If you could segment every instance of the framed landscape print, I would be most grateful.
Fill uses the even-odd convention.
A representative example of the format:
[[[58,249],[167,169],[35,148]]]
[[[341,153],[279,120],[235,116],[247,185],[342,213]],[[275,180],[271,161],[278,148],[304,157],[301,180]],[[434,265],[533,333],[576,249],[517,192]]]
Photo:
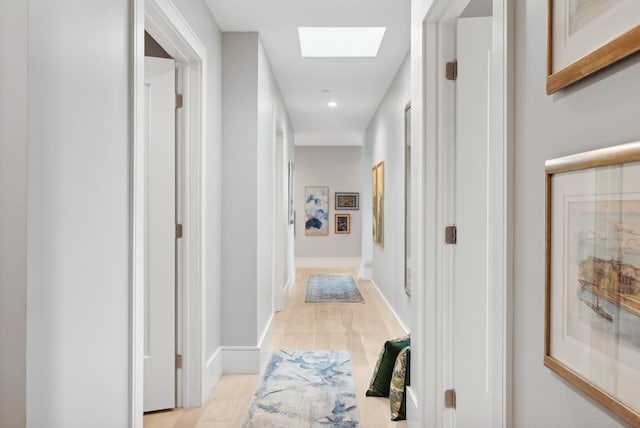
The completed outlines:
[[[373,239],[374,243],[378,244],[382,247],[384,247],[384,162],[380,162],[373,168],[372,175],[372,190],[373,222],[372,220],[373,228]]]
[[[548,0],[548,52],[547,93],[551,94],[619,60],[640,50],[640,2],[636,0]]]
[[[335,214],[335,234],[350,234],[350,214]]]
[[[335,210],[359,210],[359,193],[355,192],[335,192]]]
[[[545,365],[604,406],[634,426],[640,426],[640,315],[640,143],[632,143],[546,161],[547,206],[546,211],[546,264]]]
[[[305,235],[313,236],[316,235],[328,235],[329,201],[329,187],[305,187]]]

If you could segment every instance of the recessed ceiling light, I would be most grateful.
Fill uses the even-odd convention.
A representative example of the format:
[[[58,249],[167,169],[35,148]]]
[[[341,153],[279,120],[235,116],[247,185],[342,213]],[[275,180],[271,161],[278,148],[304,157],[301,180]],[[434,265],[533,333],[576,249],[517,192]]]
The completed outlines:
[[[329,89],[322,89],[321,92],[325,93],[329,93],[332,91]]]
[[[377,56],[382,39],[387,27],[299,27],[298,30],[302,57],[373,57]]]
[[[329,101],[327,105],[328,105],[328,107],[332,108],[336,108],[338,104],[336,103],[338,102],[333,101]]]

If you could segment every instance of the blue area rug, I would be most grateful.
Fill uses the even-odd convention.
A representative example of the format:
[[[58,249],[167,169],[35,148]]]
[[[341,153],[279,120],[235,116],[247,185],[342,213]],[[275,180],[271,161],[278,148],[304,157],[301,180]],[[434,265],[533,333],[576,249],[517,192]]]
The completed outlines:
[[[330,427],[351,428],[359,426],[359,418],[353,380],[350,355],[348,351],[278,351],[273,353],[242,426],[243,428],[318,427]]]
[[[308,303],[360,303],[364,301],[351,275],[318,275],[310,277],[305,302]]]

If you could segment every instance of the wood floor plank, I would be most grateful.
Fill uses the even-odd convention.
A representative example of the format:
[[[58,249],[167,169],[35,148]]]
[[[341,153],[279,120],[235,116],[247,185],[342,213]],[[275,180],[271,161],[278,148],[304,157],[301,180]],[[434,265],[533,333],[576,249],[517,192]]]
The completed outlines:
[[[402,336],[405,332],[372,283],[358,278],[356,269],[341,268],[336,269],[297,269],[295,283],[289,291],[283,310],[274,316],[271,349],[302,350],[347,350],[351,353],[353,372],[360,417],[360,425],[364,428],[407,428],[406,421],[390,422],[389,399],[364,396],[381,349],[386,340]],[[177,409],[172,412],[144,415],[144,428],[229,428],[240,427],[260,380],[260,375],[223,375],[204,407],[196,409]],[[337,304],[327,303],[309,304],[304,302],[309,276],[321,274],[352,274],[364,299],[365,303],[345,303]]]

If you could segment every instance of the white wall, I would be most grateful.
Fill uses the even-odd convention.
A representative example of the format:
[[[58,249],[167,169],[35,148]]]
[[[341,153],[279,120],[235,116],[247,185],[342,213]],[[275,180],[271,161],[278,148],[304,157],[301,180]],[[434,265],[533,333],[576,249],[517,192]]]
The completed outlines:
[[[363,233],[364,237],[363,242],[367,242],[366,235],[370,237],[368,241],[373,245],[373,258],[372,265],[374,281],[404,325],[410,328],[410,300],[404,289],[404,158],[405,154],[404,143],[404,110],[410,99],[410,60],[408,55],[387,91],[377,111],[365,131],[364,148],[365,157],[370,159],[370,165],[365,165],[364,169],[369,171],[368,183],[364,187],[363,198],[371,199],[371,169],[380,162],[384,160],[384,248],[371,242],[371,224]],[[367,208],[371,214],[371,204]]]
[[[296,233],[295,238],[295,251],[296,259],[303,258],[361,258],[362,214],[362,207],[358,210],[335,210],[335,192],[360,192],[360,204],[362,204],[362,148],[358,146],[344,147],[335,146],[329,147],[295,146],[296,169],[295,186]],[[329,234],[325,236],[306,236],[304,227],[305,221],[305,190],[306,186],[329,186]],[[335,213],[351,214],[351,234],[335,234]]]
[[[206,172],[203,185],[204,205],[203,229],[205,234],[203,240],[204,278],[203,312],[204,320],[204,359],[203,364],[207,364],[221,345],[221,268],[220,264],[221,254],[221,195],[222,191],[221,154],[222,143],[221,116],[222,88],[221,84],[222,68],[222,35],[204,0],[172,0],[177,8],[206,49],[208,68],[206,94],[206,114],[207,132],[203,152],[203,167]]]
[[[27,144],[27,3],[22,0],[12,0],[0,2],[0,51],[10,66],[5,66],[0,74],[0,355],[0,420],[6,428],[25,427],[26,419],[26,268],[26,230]]]
[[[278,129],[282,130],[283,148],[287,156],[283,161],[285,166],[290,158],[293,146],[293,130],[289,122],[287,111],[261,40],[258,36],[258,67],[257,71],[258,89],[258,127],[257,142],[258,158],[257,162],[258,188],[257,196],[258,204],[257,219],[258,227],[256,255],[258,264],[257,273],[257,331],[260,338],[264,332],[274,311],[272,295],[274,287],[284,288],[290,272],[285,272],[285,278],[279,278],[280,283],[274,285],[273,264],[272,255],[276,257],[276,263],[280,263],[287,254],[288,240],[285,244],[284,252],[280,254],[274,254],[274,245],[275,239],[282,239],[286,237],[276,237],[272,227],[274,220],[275,188],[274,175],[276,162],[275,157],[276,151],[275,147],[276,133]],[[285,174],[281,179],[287,180],[286,167],[276,173]],[[284,216],[276,221],[283,222],[287,221],[285,211]]]
[[[640,100],[638,96],[640,77],[640,63],[637,55],[552,96],[547,96],[545,90],[546,60],[546,2],[528,0],[516,3],[515,88],[515,150],[514,177],[515,182],[514,285],[513,425],[519,427],[591,427],[596,428],[620,426],[612,416],[564,382],[543,365],[545,268],[545,160],[620,143],[640,140]]]
[[[223,345],[257,344],[257,298],[256,289],[257,267],[256,236],[259,222],[257,204],[258,180],[256,176],[258,156],[257,148],[258,56],[258,33],[222,33],[222,101],[224,107],[222,113],[222,177],[222,222],[225,226],[222,230],[222,283],[222,316],[225,326],[222,332]]]
[[[27,308],[27,425],[34,427],[123,427],[128,425],[129,393],[129,200],[129,50],[130,4],[126,0],[73,2],[45,0],[29,0],[28,57],[28,127]]]
[[[275,131],[278,127],[283,130],[286,150],[290,154],[293,143],[293,134],[284,105],[257,32],[247,33],[223,33],[222,93],[224,106],[222,124],[223,141],[222,158],[223,189],[222,196],[222,219],[224,227],[222,231],[222,303],[223,329],[222,338],[224,346],[255,347],[266,330],[273,311],[272,255],[273,243],[273,171]]]

